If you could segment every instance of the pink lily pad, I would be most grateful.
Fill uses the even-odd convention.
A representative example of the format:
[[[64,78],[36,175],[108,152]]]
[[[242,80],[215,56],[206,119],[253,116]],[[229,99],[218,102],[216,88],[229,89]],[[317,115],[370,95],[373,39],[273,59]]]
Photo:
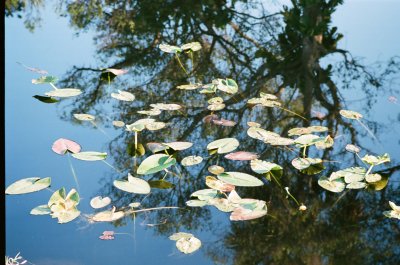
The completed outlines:
[[[239,151],[237,152],[231,153],[224,156],[226,158],[232,160],[239,160],[243,161],[256,159],[258,158],[258,154],[250,152],[243,151]]]
[[[117,76],[125,74],[129,71],[128,70],[122,69],[115,69],[109,68],[104,72],[110,72]]]
[[[235,126],[237,123],[233,121],[228,120],[221,118],[220,120],[212,119],[212,122],[217,125],[225,126],[230,127]]]
[[[56,153],[62,155],[66,154],[68,151],[72,153],[79,153],[81,149],[81,146],[77,143],[71,140],[66,139],[64,138],[60,138],[54,142],[52,146],[52,150]]]

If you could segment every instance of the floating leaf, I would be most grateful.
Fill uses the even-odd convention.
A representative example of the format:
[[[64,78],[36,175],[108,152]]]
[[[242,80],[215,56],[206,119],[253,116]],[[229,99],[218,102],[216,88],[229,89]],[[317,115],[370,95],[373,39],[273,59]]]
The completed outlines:
[[[72,221],[80,215],[80,211],[75,207],[79,204],[80,198],[78,193],[75,189],[71,189],[69,193],[66,195],[65,188],[61,188],[52,194],[47,204],[51,211],[52,218],[57,218],[59,223],[66,223]]]
[[[167,146],[173,149],[173,150],[178,151],[184,150],[189,148],[194,145],[192,144],[194,143],[188,142],[171,142],[169,143],[163,143],[163,145]]]
[[[368,189],[376,191],[379,191],[383,189],[387,186],[389,179],[389,177],[387,176],[382,176],[381,175],[382,179],[376,182],[374,182],[368,183]]]
[[[364,182],[352,182],[346,185],[347,190],[348,189],[361,189],[366,187],[366,183]]]
[[[323,165],[322,160],[318,158],[294,158],[291,163],[294,167],[304,174],[311,175],[320,173],[320,172],[326,168]]]
[[[202,162],[203,160],[204,159],[200,156],[188,156],[184,158],[183,158],[181,162],[182,165],[188,167],[186,166],[191,166],[196,165]]]
[[[382,180],[382,176],[380,174],[374,173],[376,174],[369,174],[365,176],[365,180],[369,183],[373,183],[378,182]]]
[[[150,124],[155,122],[155,119],[140,119],[133,123],[128,125],[126,125],[126,130],[129,131],[134,131],[138,132],[144,130],[146,127],[146,125]]]
[[[252,138],[263,141],[267,141],[271,139],[278,138],[280,137],[280,135],[276,133],[257,127],[251,127],[247,130],[247,134]]]
[[[197,89],[202,87],[202,84],[188,84],[186,85],[181,85],[176,87],[179,89],[188,90],[192,90]]]
[[[203,189],[195,192],[190,195],[192,197],[196,197],[200,200],[207,201],[211,199],[216,197],[217,195],[217,190],[211,189]]]
[[[149,150],[153,153],[155,153],[169,149],[167,148],[169,147],[165,145],[160,143],[151,142],[146,144]]]
[[[311,134],[305,134],[307,135],[302,135],[296,139],[294,141],[295,144],[298,144],[302,146],[307,146],[315,144],[318,142],[323,141],[324,139],[319,137],[319,136]]]
[[[384,155],[376,157],[377,156],[369,155],[365,155],[362,159],[364,162],[374,166],[378,165],[383,163],[390,162],[390,158],[389,154],[385,153]]]
[[[214,114],[210,114],[212,115],[208,115],[203,118],[203,122],[208,123],[210,123],[215,120],[218,120],[218,116]]]
[[[219,97],[215,97],[210,99],[207,101],[209,104],[220,104],[224,102],[223,98]]]
[[[42,102],[47,103],[55,103],[60,101],[56,99],[52,97],[51,97],[37,95],[33,96],[33,97]]]
[[[229,184],[223,181],[211,176],[207,176],[206,179],[206,184],[209,188],[223,192],[230,192],[235,189],[235,186],[231,184]]]
[[[112,124],[116,127],[124,127],[125,125],[126,124],[122,121],[113,121]]]
[[[84,152],[81,152],[72,154],[73,157],[80,160],[89,161],[97,161],[106,159],[107,155],[107,153],[98,152],[92,151],[88,151]]]
[[[271,176],[276,177],[278,178],[282,176],[283,172],[283,168],[277,164],[269,162],[256,159],[250,162],[251,169],[255,172],[259,174],[266,174],[266,178],[271,181]]]
[[[239,146],[239,142],[237,139],[233,138],[224,138],[212,142],[207,145],[207,149],[209,150],[213,150],[217,149],[217,152],[220,154],[226,153],[230,152],[234,150]]]
[[[145,125],[146,129],[149,129],[147,130],[153,131],[162,129],[167,125],[163,122],[152,122],[154,123],[149,123]]]
[[[170,236],[169,237],[170,240],[172,240],[176,241],[182,238],[188,238],[193,237],[193,234],[189,233],[181,232],[177,232],[179,233],[175,233]]]
[[[216,104],[212,104],[207,107],[207,109],[211,110],[212,111],[216,111],[221,110],[225,108],[225,104],[221,103],[214,103]]]
[[[224,156],[226,159],[235,160],[243,161],[256,159],[258,158],[258,154],[250,152],[243,151],[239,151],[237,152],[231,153]]]
[[[202,207],[206,205],[207,205],[207,201],[197,200],[190,200],[186,202],[186,205],[190,207]]]
[[[179,47],[166,44],[160,44],[159,47],[160,50],[167,53],[175,53],[173,54],[177,53],[182,52],[182,49]]]
[[[358,182],[364,180],[365,175],[366,171],[365,168],[359,167],[350,167],[352,168],[348,168],[334,172],[331,174],[329,178],[331,181],[336,179],[343,178],[346,183]]]
[[[159,109],[155,109],[155,108],[150,110],[144,111],[146,110],[137,111],[137,113],[146,115],[151,116],[156,116],[161,114],[161,110]]]
[[[347,144],[345,148],[347,151],[354,153],[358,153],[360,152],[360,148],[358,146],[350,144]]]
[[[45,205],[40,205],[34,208],[30,211],[30,214],[35,215],[44,215],[51,214],[51,211],[47,204]]]
[[[79,153],[81,149],[81,146],[77,143],[71,140],[69,140],[64,138],[60,138],[54,142],[52,146],[52,150],[56,153],[62,155],[66,154],[68,152],[75,153]]]
[[[131,102],[135,100],[135,96],[131,93],[126,91],[118,90],[118,93],[111,93],[111,97],[112,97],[118,100]]]
[[[232,212],[234,209],[235,211],[236,206],[231,203],[228,199],[224,198],[213,198],[208,201],[208,204],[211,205],[215,206],[217,209],[223,212]]]
[[[262,125],[256,122],[249,121],[248,123],[247,121],[247,125],[250,127],[258,127],[256,128],[261,127],[261,126]]]
[[[93,121],[95,120],[95,116],[88,114],[73,114],[73,116],[77,119],[81,121]]]
[[[79,89],[73,88],[62,88],[64,89],[59,89],[51,91],[45,93],[46,96],[53,97],[60,97],[64,98],[76,96],[80,95],[83,92]]]
[[[291,138],[277,137],[270,137],[272,138],[268,138],[263,142],[270,144],[274,146],[285,146],[294,144],[294,140],[290,139]]]
[[[130,203],[128,206],[133,208],[137,208],[140,207],[141,203],[139,202],[132,202],[134,203]]]
[[[227,120],[221,118],[220,120],[214,119],[212,121],[214,124],[228,127],[232,127],[236,125],[237,123],[233,121]]]
[[[157,103],[155,104],[150,104],[151,107],[156,109],[169,111],[178,110],[182,108],[182,106],[177,104],[169,104],[161,103]]]
[[[256,201],[255,206],[255,208],[250,209],[242,205],[243,206],[236,207],[234,211],[231,213],[230,218],[231,221],[240,221],[256,219],[265,216],[267,213],[267,207],[265,201],[258,200],[254,200]]]
[[[103,211],[98,213],[94,215],[91,219],[96,222],[110,222],[115,221],[124,217],[125,213],[122,211],[117,211],[116,213],[116,209],[114,205],[111,211]]]
[[[213,165],[208,167],[208,171],[213,174],[217,175],[224,172],[226,170],[222,167],[217,165]]]
[[[217,79],[212,82],[216,85],[217,89],[230,94],[234,94],[238,92],[238,86],[236,82],[232,79]]]
[[[321,177],[318,181],[318,184],[323,188],[329,191],[338,193],[343,191],[345,189],[346,185],[343,179],[338,179],[332,180],[332,181],[325,177]]]
[[[354,111],[346,110],[340,110],[339,114],[346,118],[351,119],[359,120],[360,119],[363,117],[360,113]]]
[[[332,147],[334,143],[334,141],[332,137],[328,135],[323,141],[320,141],[315,144],[316,148],[319,149],[326,149]]]
[[[104,72],[109,72],[115,75],[116,76],[122,75],[127,73],[129,71],[125,69],[118,69],[108,68],[103,71]]]
[[[163,180],[151,180],[153,181],[148,181],[149,184],[151,188],[165,189],[169,189],[174,187],[174,184],[171,183],[167,181]]]
[[[132,193],[142,194],[146,194],[150,193],[151,189],[149,183],[145,180],[138,178],[134,177],[130,174],[128,174],[128,180],[114,180],[113,185],[117,188],[124,191]]]
[[[155,154],[146,158],[140,165],[137,170],[137,174],[142,174],[140,175],[147,174],[152,174],[163,170],[167,168],[176,163],[176,160],[172,157],[168,155],[164,154]]]
[[[181,49],[185,51],[187,50],[196,51],[200,50],[201,48],[201,44],[198,42],[190,42],[192,43],[188,43],[181,46]]]
[[[221,180],[227,183],[237,186],[244,186],[248,187],[257,186],[262,186],[263,182],[259,179],[251,175],[245,173],[237,172],[225,172],[220,174],[216,177]]]
[[[394,202],[390,201],[389,200],[389,204],[392,209],[391,211],[385,211],[383,214],[387,217],[391,218],[395,218],[400,219],[400,206],[397,206]]]
[[[32,79],[32,84],[42,84],[53,83],[57,82],[58,78],[54,76],[42,76],[37,79]]]
[[[51,178],[49,177],[41,179],[42,178],[37,177],[33,177],[31,178],[27,178],[19,180],[13,183],[6,188],[5,193],[14,195],[30,193],[42,190],[50,186],[51,182]]]
[[[186,254],[189,254],[194,252],[200,248],[201,246],[201,241],[195,237],[193,236],[189,238],[180,238],[180,239],[176,241],[176,245],[177,249]]]
[[[111,203],[111,199],[108,197],[104,197],[104,198],[100,196],[95,196],[97,197],[92,198],[90,202],[91,207],[95,209],[103,208]]]

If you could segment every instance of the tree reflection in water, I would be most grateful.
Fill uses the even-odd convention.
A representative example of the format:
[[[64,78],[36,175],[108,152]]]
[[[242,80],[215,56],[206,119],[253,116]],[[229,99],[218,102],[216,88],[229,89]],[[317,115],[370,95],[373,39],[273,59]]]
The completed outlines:
[[[177,155],[178,161],[187,155],[196,154],[207,158],[206,145],[213,140],[226,137],[236,137],[240,142],[239,149],[259,153],[261,159],[277,163],[285,169],[280,184],[289,187],[292,194],[308,208],[302,213],[278,183],[270,182],[259,188],[242,188],[237,191],[243,197],[267,200],[269,215],[252,221],[233,222],[222,231],[218,230],[209,208],[189,208],[184,206],[192,192],[205,188],[205,178],[208,174],[207,167],[217,162],[214,157],[193,168],[186,168],[179,165],[171,169],[176,175],[169,174],[166,179],[176,185],[170,190],[154,190],[142,203],[143,208],[168,205],[181,206],[183,210],[150,213],[146,218],[153,223],[168,220],[165,224],[152,227],[155,232],[166,236],[181,230],[205,229],[223,235],[221,240],[205,248],[206,253],[215,263],[228,264],[400,264],[399,224],[384,218],[382,212],[388,201],[400,196],[396,182],[392,182],[382,191],[345,191],[342,196],[325,191],[317,184],[318,178],[333,171],[360,164],[354,155],[345,151],[344,146],[349,143],[364,146],[363,134],[353,124],[339,115],[346,103],[340,92],[354,84],[362,84],[357,93],[365,93],[370,96],[365,106],[372,104],[371,87],[383,87],[399,70],[399,60],[395,57],[383,67],[381,74],[373,74],[347,51],[336,47],[343,36],[332,24],[332,15],[343,0],[292,0],[290,6],[277,13],[270,13],[263,1],[234,1],[212,0],[191,2],[175,0],[167,1],[92,1],[64,1],[61,7],[78,30],[94,29],[97,33],[98,54],[101,64],[96,67],[75,67],[66,74],[62,82],[64,86],[84,88],[84,94],[63,109],[63,118],[73,120],[71,113],[90,113],[103,120],[104,124],[110,126],[112,120],[121,120],[128,124],[145,117],[135,111],[149,108],[150,103],[177,103],[185,106],[184,112],[163,113],[157,119],[169,123],[168,128],[154,132],[141,132],[140,143],[156,142],[191,141],[195,146]],[[286,136],[289,128],[322,125],[329,128],[329,134],[337,139],[334,148],[321,151],[309,149],[308,156],[342,163],[327,163],[323,173],[311,176],[300,173],[289,164],[297,152],[260,143],[246,135],[248,121],[258,121],[263,128]],[[206,109],[206,101],[213,96],[176,89],[177,86],[196,82],[209,83],[214,79],[227,77],[237,80],[241,92],[237,95],[217,94],[225,99],[226,108],[215,113],[220,117],[238,122],[235,127],[222,127],[203,122],[203,118],[211,112]],[[126,150],[134,141],[133,134],[125,131],[110,143],[109,151],[117,167],[134,175],[142,158],[132,158]],[[194,64],[189,56],[182,54],[181,59],[190,71],[189,77],[181,70],[174,57],[159,50],[158,44],[179,45],[198,40],[202,45],[202,50],[194,54]],[[306,121],[278,109],[249,107],[246,103],[247,99],[258,96],[260,92],[275,94],[283,101],[283,107],[304,116]],[[119,175],[104,177],[102,194],[108,194],[120,207],[132,203],[132,197],[113,187],[111,179],[124,177]],[[117,103],[108,95],[118,89],[130,91],[137,97],[133,104]],[[221,157],[218,164],[229,170],[252,173],[248,162],[229,161]],[[129,74],[113,79],[111,83],[101,79],[101,68],[129,69]],[[398,179],[398,165],[381,171],[391,180]],[[334,54],[339,62],[322,66],[321,62]],[[159,173],[145,177],[152,180],[161,179],[164,174]],[[379,139],[378,123],[370,123]],[[125,219],[114,222],[116,226],[124,225]]]

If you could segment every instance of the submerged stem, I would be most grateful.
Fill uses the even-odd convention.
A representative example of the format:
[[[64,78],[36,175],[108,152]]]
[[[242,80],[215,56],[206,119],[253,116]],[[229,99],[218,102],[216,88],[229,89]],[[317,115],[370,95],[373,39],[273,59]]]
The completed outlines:
[[[101,160],[101,161],[113,169],[119,173],[123,173],[117,169],[113,166],[104,160]]]
[[[177,53],[176,52],[175,57],[177,60],[180,66],[186,74],[188,76],[190,76],[186,69],[185,68],[180,60],[180,59]]]
[[[78,179],[75,172],[74,167],[73,168],[72,163],[70,158],[70,154],[68,151],[67,154],[68,161],[72,174],[77,187],[78,192],[80,193],[80,191]]]
[[[49,84],[56,90],[58,90],[58,89],[54,84],[50,82]]]
[[[282,107],[277,107],[279,108],[290,113],[295,115],[301,118],[306,121],[308,121],[306,118],[294,112]]]

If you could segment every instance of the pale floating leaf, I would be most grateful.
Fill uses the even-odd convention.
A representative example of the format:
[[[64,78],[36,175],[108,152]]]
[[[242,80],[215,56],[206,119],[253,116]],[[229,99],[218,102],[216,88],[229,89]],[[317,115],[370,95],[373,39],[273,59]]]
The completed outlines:
[[[140,207],[141,203],[139,202],[133,202],[128,205],[128,206],[133,208],[137,208]]]
[[[321,159],[317,158],[296,158],[291,161],[293,162],[291,162],[294,167],[299,170],[303,170],[306,169],[312,165],[321,163],[322,161]]]
[[[182,52],[182,49],[181,48],[177,46],[173,46],[168,44],[160,44],[159,47],[160,50],[167,53],[171,53],[176,54],[174,53]]]
[[[288,136],[295,136],[299,135],[310,134],[311,132],[312,131],[308,128],[293,128],[288,131]]]
[[[271,181],[271,176],[276,177],[281,177],[283,173],[283,169],[280,165],[273,163],[256,159],[250,162],[251,169],[255,172],[259,174],[266,174],[266,178]]]
[[[186,202],[186,205],[190,207],[202,207],[206,205],[207,205],[207,201],[199,200],[190,200]]]
[[[44,215],[51,214],[51,211],[47,204],[45,205],[40,205],[34,208],[30,211],[30,214],[35,215]]]
[[[176,241],[182,238],[188,238],[193,237],[193,234],[184,232],[179,232],[175,233],[170,236],[169,237],[170,240],[172,240]]]
[[[243,151],[239,151],[237,152],[231,153],[224,156],[226,159],[235,160],[243,161],[257,159],[259,155],[255,153]]]
[[[319,137],[319,136],[311,134],[304,134],[306,135],[302,135],[295,139],[294,142],[296,144],[298,144],[302,146],[306,146],[315,144],[318,142],[324,141],[324,139]]]
[[[213,174],[217,175],[224,172],[226,170],[222,167],[217,165],[213,165],[208,167],[208,171]]]
[[[278,98],[278,97],[272,94],[264,93],[265,92],[260,92],[260,97],[264,99],[271,100],[277,100]]]
[[[79,89],[73,88],[62,88],[64,89],[59,89],[51,91],[45,93],[46,96],[53,97],[60,97],[64,98],[76,96],[80,95],[83,92]]]
[[[378,165],[383,163],[390,162],[390,158],[389,154],[385,153],[384,155],[376,157],[377,156],[369,155],[365,155],[362,159],[364,162],[374,166]]]
[[[264,142],[272,139],[279,138],[280,136],[279,134],[257,127],[251,127],[247,130],[247,134],[252,138],[263,141]]]
[[[171,142],[169,143],[163,143],[163,145],[167,146],[173,149],[173,150],[178,151],[184,150],[189,148],[194,145],[192,144],[194,143],[188,142]]]
[[[400,213],[400,206],[397,206],[394,202],[390,201],[389,200],[389,204],[391,208],[395,211]]]
[[[360,147],[356,146],[357,145],[347,144],[345,148],[347,151],[354,153],[359,153],[361,151]]]
[[[188,50],[197,51],[201,49],[201,44],[198,42],[192,42],[185,44],[181,46],[181,49],[185,51]]]
[[[316,148],[319,149],[326,149],[332,147],[334,143],[334,139],[330,136],[329,135],[322,141],[320,141],[315,144]]]
[[[50,186],[51,184],[51,178],[49,177],[41,179],[42,178],[37,177],[33,177],[31,178],[27,178],[19,180],[13,183],[6,188],[5,193],[8,194],[13,195],[30,193],[42,190]]]
[[[343,191],[345,189],[346,185],[343,179],[336,179],[331,181],[327,178],[326,177],[322,177],[318,180],[318,184],[323,188],[329,191],[338,193]]]
[[[223,98],[219,97],[215,97],[210,99],[207,101],[209,104],[220,104],[224,102]]]
[[[248,209],[242,206],[235,208],[235,210],[231,213],[230,218],[231,221],[240,221],[251,220],[259,218],[265,216],[267,213],[267,207],[264,201],[260,202],[264,202],[259,205],[262,207],[258,207],[254,209]]]
[[[140,119],[135,122],[131,124],[127,125],[126,126],[126,130],[129,131],[134,131],[138,132],[144,130],[146,127],[146,125],[150,124],[155,122],[155,119]]]
[[[354,111],[348,110],[340,110],[340,115],[346,118],[351,119],[359,120],[360,119],[364,117],[359,113]]]
[[[180,239],[176,241],[176,245],[177,249],[186,254],[189,254],[194,252],[200,248],[201,246],[201,241],[195,237],[193,236],[189,238],[180,238]]]
[[[225,108],[225,104],[221,103],[214,103],[216,104],[212,104],[207,107],[207,109],[211,110],[212,111],[216,111],[221,110]]]
[[[217,209],[223,212],[231,212],[237,207],[231,203],[228,199],[224,198],[213,198],[208,201],[208,204],[211,205],[215,206]]]
[[[150,104],[151,107],[156,109],[169,111],[178,110],[182,108],[182,106],[177,104],[171,104],[161,103],[157,103],[155,104]]]
[[[124,127],[125,125],[126,124],[122,121],[120,121],[116,120],[118,121],[113,121],[112,124],[116,127]]]
[[[236,125],[237,123],[233,121],[227,120],[221,118],[220,120],[213,119],[212,121],[214,124],[228,127],[232,127]]]
[[[149,184],[146,180],[134,177],[130,174],[128,174],[128,180],[114,180],[113,185],[117,188],[124,191],[132,193],[141,194],[146,194],[150,193],[151,189],[150,185]]]
[[[204,159],[200,156],[188,156],[184,158],[183,158],[181,162],[182,165],[187,167],[190,166],[196,165],[202,162],[203,160]]]
[[[94,161],[105,160],[107,156],[107,153],[103,152],[89,151],[85,151],[87,152],[81,152],[72,154],[73,157],[80,160],[89,161]]]
[[[213,150],[217,149],[217,153],[221,154],[226,153],[228,153],[234,150],[239,146],[239,142],[237,139],[233,138],[224,138],[212,142],[207,145],[207,149],[209,150]]]
[[[186,84],[188,85],[183,85],[177,86],[178,89],[189,90],[194,90],[202,87],[202,84]]]
[[[235,188],[235,186],[231,184],[229,184],[223,181],[211,176],[207,176],[206,179],[206,184],[209,188],[223,192],[230,192],[234,190]]]
[[[248,123],[247,121],[247,125],[250,127],[258,127],[256,128],[261,127],[261,126],[262,125],[256,122],[249,121]]]
[[[73,116],[77,119],[81,121],[93,121],[95,120],[95,116],[88,114],[73,114]]]
[[[110,72],[116,76],[122,75],[127,73],[129,71],[125,69],[118,69],[108,68],[103,71],[104,72]]]
[[[217,190],[211,189],[203,189],[195,192],[190,195],[192,197],[196,197],[200,200],[207,201],[211,199],[216,197],[217,195]]]
[[[146,129],[151,130],[149,131],[154,131],[159,130],[165,128],[166,124],[163,122],[152,122],[154,123],[150,123],[145,125]]]
[[[373,174],[369,174],[365,176],[365,180],[369,183],[374,183],[382,180],[382,176],[379,174],[375,173]]]
[[[62,138],[60,138],[54,142],[52,146],[52,150],[56,153],[62,155],[66,154],[68,151],[72,153],[76,153],[80,152],[81,148],[81,146],[77,143],[71,140],[66,139]]]
[[[114,207],[109,211],[103,211],[98,213],[94,215],[91,219],[96,222],[111,222],[120,219],[125,216],[125,213],[122,211],[114,211],[117,209]]]
[[[366,183],[364,182],[352,182],[346,185],[347,190],[348,189],[361,189],[366,187]]]
[[[165,144],[153,142],[151,142],[146,144],[148,148],[152,153],[156,153],[168,149],[168,145],[167,147]]]
[[[126,91],[118,90],[118,93],[111,93],[111,97],[112,97],[118,100],[122,101],[126,101],[131,102],[135,100],[135,96],[131,93]]]
[[[137,111],[137,113],[146,115],[151,116],[157,116],[161,114],[161,110],[160,109],[152,108],[154,109],[146,110]]]
[[[105,197],[97,196],[90,200],[90,204],[92,208],[97,209],[102,208],[110,204],[111,203],[111,199],[109,197]]]
[[[270,144],[274,146],[286,146],[294,144],[294,140],[289,138],[279,137],[272,137],[264,140],[264,142]]]
[[[232,79],[228,79],[228,78],[226,79],[219,79],[213,80],[213,84],[214,82],[216,84],[216,88],[222,91],[230,94],[234,94],[238,92],[238,86],[236,82]]]
[[[146,174],[153,174],[157,172],[161,171],[175,164],[176,162],[175,158],[165,154],[155,154],[146,158],[140,165],[137,170],[137,174],[145,175]]]
[[[259,179],[251,175],[245,173],[237,172],[225,172],[218,175],[217,174],[218,179],[219,179],[227,183],[237,186],[253,187],[254,186],[262,186],[263,182]]]

